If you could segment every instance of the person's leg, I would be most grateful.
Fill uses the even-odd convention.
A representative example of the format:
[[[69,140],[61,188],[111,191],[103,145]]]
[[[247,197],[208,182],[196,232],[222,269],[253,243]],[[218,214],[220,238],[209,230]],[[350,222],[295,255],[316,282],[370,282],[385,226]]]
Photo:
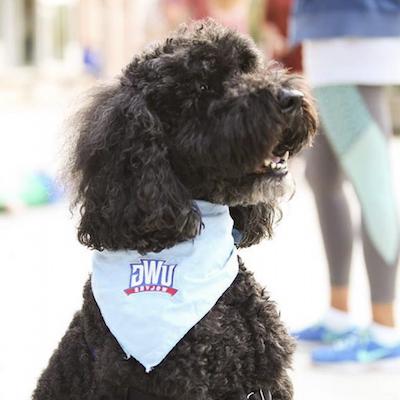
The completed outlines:
[[[336,157],[323,131],[317,138],[313,147],[307,154],[306,176],[314,195],[316,203],[323,240],[328,263],[331,289],[331,307],[335,309],[348,312],[348,292],[353,240],[353,235],[351,217],[346,197],[343,189],[344,175]]]
[[[315,141],[313,148],[306,151],[306,177],[314,194],[322,236],[328,263],[330,280],[331,307],[327,311],[320,321],[293,333],[298,340],[309,342],[331,343],[343,338],[356,331],[348,312],[348,294],[353,238],[351,218],[347,200],[343,189],[344,175],[338,162],[324,133],[322,131]]]
[[[371,291],[373,322],[367,335],[357,330],[349,331],[348,335],[342,335],[341,340],[330,345],[317,348],[312,351],[312,360],[317,363],[325,363],[353,361],[366,363],[374,361],[400,359],[400,331],[394,328],[394,314],[393,309],[398,261],[398,253],[394,258],[396,246],[395,231],[396,217],[393,208],[393,198],[379,196],[393,196],[389,182],[389,173],[384,140],[379,135],[387,135],[390,130],[383,88],[349,87],[345,86],[319,92],[319,99],[323,101],[321,114],[325,116],[325,122],[330,129],[327,134],[340,157],[341,164],[350,178],[356,191],[363,210],[363,219],[362,234],[365,259]],[[335,281],[332,275],[338,265],[334,263],[329,265],[331,272],[332,296],[344,301],[348,296],[347,286],[342,292],[340,285],[335,291]],[[338,94],[342,91],[347,98],[347,108],[342,105],[330,115],[332,100],[339,100]],[[342,132],[348,134],[348,142],[341,140],[335,141]],[[376,229],[380,226],[381,235],[378,239],[387,237],[387,242],[377,240]],[[386,203],[386,199],[391,212],[384,208]],[[339,124],[342,115],[346,123]],[[371,116],[378,126],[372,124]],[[375,152],[379,161],[374,160]],[[389,225],[387,215],[391,215]],[[374,188],[380,191],[371,192]],[[371,220],[374,224],[371,230]],[[393,259],[393,262],[384,261]],[[378,211],[376,207],[381,207]]]
[[[371,241],[364,223],[362,229],[362,234],[364,254],[370,286],[373,320],[377,323],[386,326],[395,326],[394,309],[394,305],[396,282],[396,278],[399,256],[394,261],[392,264],[388,264],[379,253]],[[379,127],[381,132],[386,138],[390,138],[392,132],[390,116],[387,99],[385,95],[385,91],[383,87],[365,86],[360,86],[359,90],[371,115]]]

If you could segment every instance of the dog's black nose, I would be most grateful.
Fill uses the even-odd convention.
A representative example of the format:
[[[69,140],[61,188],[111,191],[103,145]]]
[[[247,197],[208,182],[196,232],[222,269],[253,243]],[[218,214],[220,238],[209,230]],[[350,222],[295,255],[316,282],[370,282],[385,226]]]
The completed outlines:
[[[299,108],[300,104],[301,106],[302,98],[304,97],[303,93],[298,90],[285,88],[281,88],[278,94],[278,101],[281,107],[282,112],[287,113],[292,112]]]

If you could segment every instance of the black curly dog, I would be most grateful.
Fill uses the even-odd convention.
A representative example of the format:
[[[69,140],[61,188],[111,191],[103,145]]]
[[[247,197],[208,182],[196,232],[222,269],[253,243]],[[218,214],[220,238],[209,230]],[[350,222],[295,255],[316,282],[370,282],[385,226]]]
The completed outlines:
[[[97,90],[87,107],[80,113],[75,127],[78,133],[73,149],[69,168],[81,216],[78,234],[81,243],[92,249],[135,249],[141,252],[159,251],[197,236],[201,225],[201,217],[193,199],[228,205],[236,228],[242,232],[240,247],[250,246],[271,235],[279,200],[291,186],[284,162],[275,156],[294,155],[311,139],[316,129],[316,113],[310,97],[300,78],[288,74],[276,66],[263,67],[259,54],[250,40],[211,21],[203,21],[182,28],[163,42],[135,57],[115,84]],[[208,314],[192,329],[151,373],[145,373],[144,368],[132,358],[128,359],[104,323],[88,282],[84,291],[84,302],[42,375],[33,396],[33,400],[128,400],[166,399],[217,400],[266,399],[283,400],[292,399],[292,387],[287,372],[291,364],[292,342],[280,320],[276,307],[239,260],[240,271],[234,282]]]

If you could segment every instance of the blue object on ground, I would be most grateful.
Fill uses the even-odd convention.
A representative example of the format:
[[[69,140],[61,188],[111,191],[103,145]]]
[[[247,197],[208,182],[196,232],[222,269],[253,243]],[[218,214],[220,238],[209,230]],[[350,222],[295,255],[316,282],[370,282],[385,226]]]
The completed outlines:
[[[36,206],[50,203],[54,203],[62,197],[62,190],[57,184],[55,180],[45,172],[39,171],[28,176],[25,180],[22,185],[20,196],[21,199],[24,204],[30,206]]]
[[[352,328],[348,330],[339,333],[328,328],[322,323],[317,323],[302,330],[291,333],[293,337],[300,341],[322,343],[329,344],[345,338],[353,334],[356,330],[356,328]]]
[[[339,363],[344,362],[367,363],[378,361],[398,358],[400,361],[400,340],[397,345],[391,346],[386,346],[375,341],[368,332],[360,332],[360,331],[347,336],[347,337],[328,346],[324,346],[316,349],[312,352],[312,361],[316,363]]]

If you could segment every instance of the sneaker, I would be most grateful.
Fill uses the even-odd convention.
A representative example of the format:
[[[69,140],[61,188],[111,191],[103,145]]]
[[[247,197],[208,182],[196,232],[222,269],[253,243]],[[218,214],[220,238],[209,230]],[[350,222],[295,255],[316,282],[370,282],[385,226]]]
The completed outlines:
[[[309,342],[321,343],[328,344],[341,340],[354,333],[356,330],[355,328],[351,328],[345,331],[339,332],[334,331],[326,326],[322,323],[317,323],[301,330],[293,333],[292,334],[293,337],[300,341]]]
[[[375,341],[368,332],[356,332],[343,339],[336,342],[331,345],[318,348],[313,351],[311,357],[313,362],[321,364],[322,363],[340,363],[344,362],[367,363],[384,360],[395,359],[400,360],[400,342],[396,345],[390,347]]]

